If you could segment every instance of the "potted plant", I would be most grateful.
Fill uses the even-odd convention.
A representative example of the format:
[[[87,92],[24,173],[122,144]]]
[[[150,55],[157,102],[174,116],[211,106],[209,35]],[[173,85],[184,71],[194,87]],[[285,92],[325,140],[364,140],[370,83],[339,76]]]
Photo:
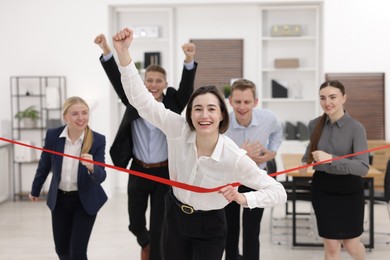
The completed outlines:
[[[37,119],[39,119],[39,111],[35,109],[35,106],[29,106],[29,107],[16,113],[15,118],[20,119],[23,124],[23,126],[28,128],[32,128],[36,127],[37,123]]]
[[[228,98],[230,96],[231,92],[231,86],[229,84],[225,84],[223,88],[225,98]]]

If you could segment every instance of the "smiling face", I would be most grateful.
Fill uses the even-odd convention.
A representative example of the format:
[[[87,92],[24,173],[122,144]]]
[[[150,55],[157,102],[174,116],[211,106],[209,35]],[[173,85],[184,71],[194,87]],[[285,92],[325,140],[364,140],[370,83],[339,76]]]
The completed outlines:
[[[242,126],[248,126],[250,123],[252,118],[252,114],[253,108],[255,108],[256,107],[258,103],[258,99],[254,97],[253,93],[251,89],[248,88],[244,90],[236,89],[234,89],[230,97],[229,96],[229,101],[233,109],[237,122]]]
[[[343,105],[345,103],[346,99],[346,95],[343,95],[339,88],[334,87],[330,86],[326,86],[320,90],[320,103],[323,110],[329,117],[330,119],[334,121],[338,119],[344,114],[344,110]]]
[[[195,97],[192,104],[191,115],[191,120],[197,134],[219,134],[219,127],[220,123],[223,119],[218,98],[214,94],[206,93],[207,94],[202,94]]]
[[[160,72],[156,71],[147,71],[145,75],[145,79],[144,81],[145,85],[150,93],[152,93],[152,94],[157,101],[162,101],[163,93],[164,90],[167,86],[166,78],[164,74]]]
[[[87,106],[85,104],[81,103],[76,103],[74,104],[69,106],[66,110],[63,116],[64,120],[67,124],[69,128],[69,131],[74,132],[80,132],[84,131],[88,124],[89,120],[89,110]]]

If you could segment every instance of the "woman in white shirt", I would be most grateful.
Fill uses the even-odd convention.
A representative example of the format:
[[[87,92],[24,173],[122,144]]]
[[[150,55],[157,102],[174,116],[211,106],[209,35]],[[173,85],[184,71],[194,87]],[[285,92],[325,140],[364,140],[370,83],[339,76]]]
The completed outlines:
[[[286,202],[286,193],[282,185],[262,170],[230,139],[222,134],[228,129],[229,119],[227,108],[223,98],[217,88],[213,86],[202,87],[196,90],[191,97],[188,104],[185,118],[165,108],[160,102],[156,102],[151,94],[144,85],[140,77],[128,50],[133,39],[133,31],[127,28],[117,33],[113,38],[114,45],[120,62],[120,71],[122,75],[122,81],[128,100],[137,110],[141,116],[162,130],[167,137],[170,178],[171,180],[206,188],[212,188],[223,186],[218,192],[200,193],[173,187],[166,197],[165,213],[162,240],[163,259],[221,259],[223,254],[227,229],[223,207],[232,201],[249,208],[262,207],[272,207]],[[239,194],[236,187],[227,184],[238,182],[257,191]]]

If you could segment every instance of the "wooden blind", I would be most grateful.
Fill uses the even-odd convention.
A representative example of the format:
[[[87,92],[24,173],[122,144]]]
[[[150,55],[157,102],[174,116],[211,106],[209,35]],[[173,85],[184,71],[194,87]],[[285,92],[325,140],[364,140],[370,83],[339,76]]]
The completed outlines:
[[[217,86],[223,93],[223,86],[230,83],[230,79],[235,78],[243,78],[243,39],[193,39],[191,40],[196,46],[196,54],[195,59],[198,63],[197,73],[195,81],[195,89],[201,87],[199,86],[213,85]]]
[[[373,140],[385,140],[385,111],[384,96],[385,92],[384,77],[385,77],[384,73],[328,73],[326,76],[326,80],[338,80],[343,83],[346,89],[347,99],[345,106],[346,111],[354,118],[364,125],[366,129],[368,139]]]

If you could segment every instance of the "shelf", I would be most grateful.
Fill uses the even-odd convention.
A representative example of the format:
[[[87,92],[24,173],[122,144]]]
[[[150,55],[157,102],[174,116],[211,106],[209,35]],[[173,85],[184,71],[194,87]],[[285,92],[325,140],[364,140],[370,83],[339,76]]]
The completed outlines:
[[[35,94],[31,94],[27,95],[26,94],[22,95],[11,95],[11,97],[27,98],[39,98],[45,96],[43,95]]]
[[[39,147],[43,146],[45,136],[48,126],[56,127],[62,119],[62,105],[66,96],[66,78],[62,76],[14,76],[10,78],[11,98],[11,118],[12,140],[22,140],[27,143]],[[23,146],[15,145],[13,150],[12,159],[13,173],[12,178],[14,199],[18,197],[21,199],[26,194],[28,195],[31,188],[31,181],[34,177],[40,153],[34,149]],[[22,120],[14,118],[17,113],[24,110],[32,105],[39,113],[39,117],[31,126]]]
[[[24,162],[14,161],[14,163],[21,164],[38,164],[39,160],[35,160],[31,161],[28,161]]]
[[[318,101],[314,99],[308,99],[290,98],[264,98],[260,100],[262,101],[260,102],[272,102],[289,103],[296,103],[309,102],[313,103]]]
[[[170,43],[170,39],[168,38],[136,38],[136,41],[142,43],[142,42],[145,43],[150,43],[148,42],[156,43],[160,42],[161,43]]]
[[[13,127],[12,130],[20,130],[27,131],[42,130],[46,130],[46,127],[32,127],[34,128],[28,127]]]
[[[292,37],[282,36],[279,37],[275,36],[266,36],[261,38],[263,39],[261,40],[266,41],[313,41],[317,40],[317,38],[313,36],[290,36]]]
[[[288,122],[295,123],[299,121],[307,123],[319,114],[319,108],[318,89],[321,83],[322,70],[321,39],[322,33],[321,20],[322,8],[321,4],[282,4],[276,4],[264,5],[259,8],[259,28],[260,28],[258,45],[260,50],[258,59],[260,66],[258,94],[259,100],[264,108],[267,108],[274,112],[283,123]],[[300,35],[284,36],[272,36],[271,33],[275,25],[281,26],[286,25],[300,26]],[[299,63],[298,67],[294,68],[275,68],[274,65],[276,59],[297,59]],[[272,98],[272,96],[279,96],[284,92],[287,94],[286,98]],[[275,88],[279,88],[278,95],[275,94]],[[273,81],[280,83],[273,86]],[[288,32],[282,32],[288,34]]]
[[[318,71],[314,68],[309,68],[311,67],[305,68],[300,67],[298,68],[264,68],[263,67],[262,72],[284,72],[288,71],[297,72],[314,72]]]

